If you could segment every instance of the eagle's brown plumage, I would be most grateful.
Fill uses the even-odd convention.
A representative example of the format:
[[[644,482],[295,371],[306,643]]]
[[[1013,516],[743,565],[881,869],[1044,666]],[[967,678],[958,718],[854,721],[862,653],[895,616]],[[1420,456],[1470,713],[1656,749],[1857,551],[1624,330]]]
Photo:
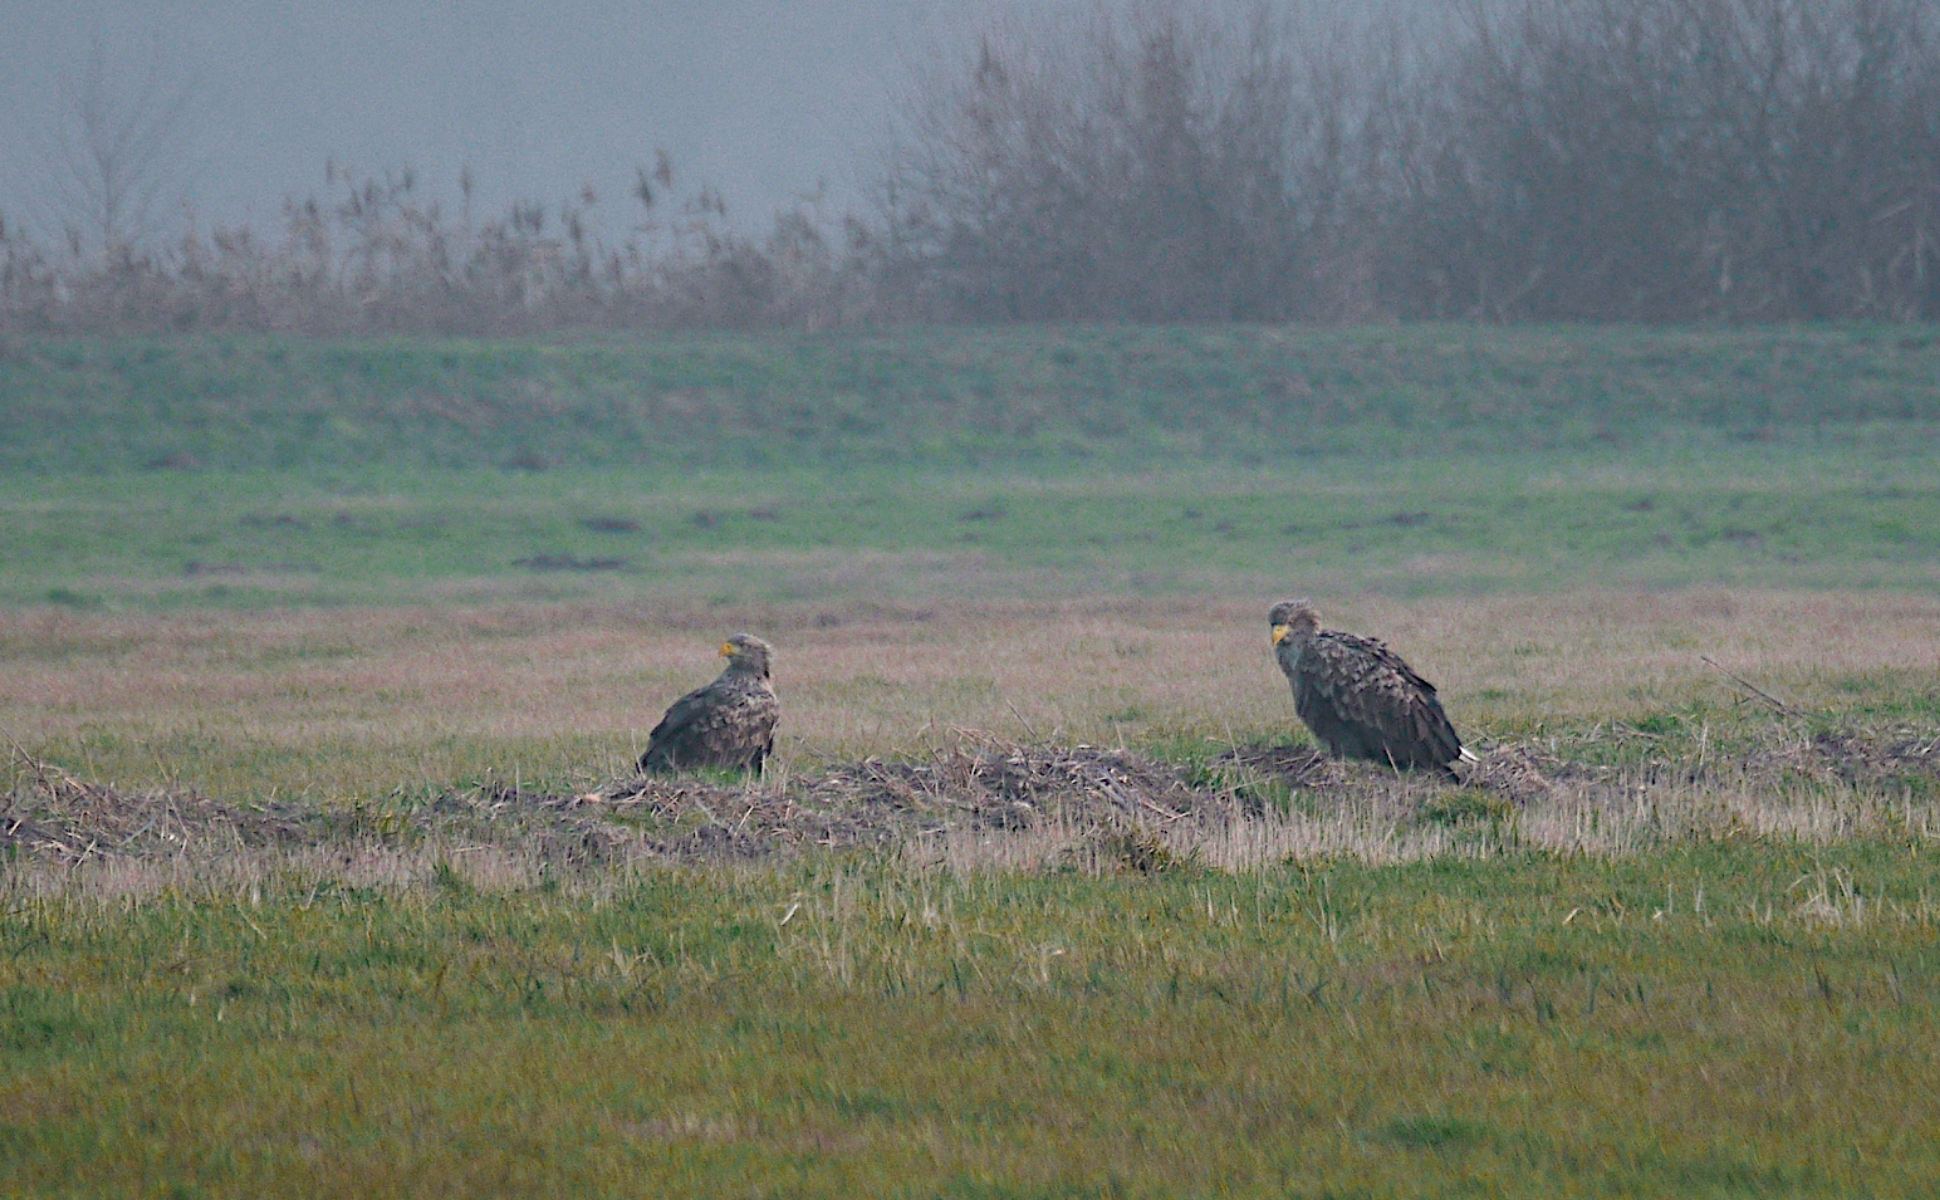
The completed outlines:
[[[716,680],[677,699],[650,734],[649,746],[637,764],[645,772],[674,772],[703,767],[760,770],[773,748],[773,733],[781,710],[770,680],[771,646],[756,636],[736,633],[720,648],[729,663]]]
[[[1291,684],[1299,717],[1333,755],[1387,763],[1398,768],[1436,768],[1448,771],[1450,762],[1475,759],[1463,746],[1437,698],[1436,690],[1382,642],[1342,632],[1320,630],[1317,613],[1309,602],[1302,600],[1277,603],[1269,614],[1276,658]]]

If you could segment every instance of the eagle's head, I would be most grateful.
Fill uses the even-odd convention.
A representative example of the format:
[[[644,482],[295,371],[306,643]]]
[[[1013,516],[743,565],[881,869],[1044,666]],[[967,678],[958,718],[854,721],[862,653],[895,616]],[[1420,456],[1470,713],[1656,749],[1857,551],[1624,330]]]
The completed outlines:
[[[1269,614],[1273,645],[1277,647],[1290,640],[1303,641],[1310,638],[1319,631],[1318,615],[1310,600],[1302,599],[1283,601],[1273,606]]]
[[[751,673],[763,679],[770,675],[770,664],[773,648],[761,638],[745,633],[737,633],[728,638],[720,648],[719,653],[728,660],[728,671]]]

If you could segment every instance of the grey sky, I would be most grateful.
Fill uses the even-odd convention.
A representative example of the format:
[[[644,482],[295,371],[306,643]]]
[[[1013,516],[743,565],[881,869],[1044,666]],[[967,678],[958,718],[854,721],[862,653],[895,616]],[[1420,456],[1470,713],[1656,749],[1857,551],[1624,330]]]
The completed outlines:
[[[196,82],[191,201],[202,225],[248,221],[263,233],[278,227],[283,197],[321,191],[326,158],[368,174],[410,165],[440,194],[454,197],[460,167],[470,164],[488,213],[518,198],[556,204],[590,181],[601,196],[602,225],[620,227],[635,216],[626,192],[635,164],[651,164],[656,145],[672,153],[682,195],[708,181],[726,196],[737,224],[765,229],[768,214],[827,177],[834,206],[855,202],[858,156],[884,122],[908,53],[931,43],[938,17],[960,26],[962,7],[925,0],[557,0],[548,6],[507,0],[337,0],[318,4],[275,0],[0,0],[0,211],[44,236],[54,232],[46,178],[62,81],[83,69],[93,36],[105,39],[109,62],[124,72],[159,65],[163,76]],[[179,231],[183,219],[171,211],[165,227]]]

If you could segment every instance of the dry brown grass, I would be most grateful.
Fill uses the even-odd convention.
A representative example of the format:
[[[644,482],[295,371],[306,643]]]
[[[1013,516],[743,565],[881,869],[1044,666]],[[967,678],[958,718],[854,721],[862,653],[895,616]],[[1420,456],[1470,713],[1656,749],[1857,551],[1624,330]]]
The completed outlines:
[[[1057,784],[1034,784],[1037,817],[1019,826],[925,816],[1006,804],[1015,788],[975,764],[1013,744],[1064,746],[1260,745],[1292,735],[1291,700],[1266,648],[1264,601],[1165,601],[743,612],[544,608],[317,611],[134,618],[38,612],[0,616],[0,728],[30,753],[128,795],[147,788],[166,826],[183,796],[274,815],[279,797],[363,805],[397,793],[471,797],[458,822],[423,826],[438,846],[355,860],[419,878],[456,852],[499,864],[493,877],[527,878],[572,838],[612,838],[603,815],[562,812],[512,828],[485,811],[500,793],[565,799],[624,774],[663,705],[716,670],[711,651],[725,632],[746,627],[775,640],[785,713],[782,748],[761,795],[732,789],[635,796],[628,811],[663,833],[628,835],[594,856],[607,862],[686,852],[689,834],[741,854],[780,844],[878,845],[893,833],[918,860],[959,866],[1107,865],[1125,856],[1099,840],[1142,829],[1177,858],[1229,869],[1337,853],[1380,862],[1516,847],[1622,853],[1689,834],[1773,834],[1818,842],[1891,828],[1932,836],[1931,797],[1877,786],[1909,762],[1928,774],[1934,730],[1865,717],[1885,702],[1940,694],[1940,601],[1916,595],[1710,592],[1417,601],[1348,598],[1325,605],[1330,623],[1384,636],[1439,685],[1459,726],[1475,745],[1515,747],[1555,783],[1524,790],[1506,776],[1489,784],[1508,806],[1436,816],[1442,782],[1359,768],[1326,780],[1284,778],[1253,763],[1195,783],[1198,808],[1189,822],[1124,797],[1124,781],[1065,789],[1085,804],[1045,805]],[[1791,715],[1780,719],[1706,657],[1788,705],[1879,734],[1866,744],[1827,741]],[[1657,754],[1636,721],[1671,710],[1712,714],[1682,758]],[[874,756],[935,764],[933,776],[855,778],[839,765]],[[1050,781],[1095,770],[1047,748],[1027,765]],[[1281,787],[1272,804],[1231,819],[1248,782]],[[851,806],[854,819],[802,821],[801,806]],[[254,840],[301,845],[308,816]],[[1712,721],[1737,740],[1729,758],[1710,752]],[[1614,765],[1582,765],[1613,746],[1639,751]],[[102,836],[156,827],[130,816]]]
[[[940,746],[952,727],[1029,740],[1121,744],[1184,732],[1237,742],[1288,733],[1295,725],[1289,695],[1267,649],[1264,596],[1235,601],[1075,602],[903,609],[721,611],[506,607],[476,610],[317,610],[162,617],[94,616],[48,611],[0,613],[0,731],[97,779],[135,787],[188,779],[210,789],[356,792],[463,774],[473,747],[532,753],[526,769],[610,773],[628,761],[668,700],[714,674],[720,636],[745,627],[777,643],[777,685],[785,704],[780,761],[786,767]],[[1931,693],[1940,679],[1940,599],[1909,595],[1707,591],[1433,600],[1341,599],[1323,605],[1327,623],[1385,637],[1438,686],[1464,735],[1485,739],[1600,721],[1625,721],[1701,698],[1724,702],[1744,692],[1703,661],[1705,655],[1801,708],[1838,712],[1882,687]],[[304,764],[297,778],[261,774],[287,754]],[[588,761],[545,761],[545,746],[570,746]]]

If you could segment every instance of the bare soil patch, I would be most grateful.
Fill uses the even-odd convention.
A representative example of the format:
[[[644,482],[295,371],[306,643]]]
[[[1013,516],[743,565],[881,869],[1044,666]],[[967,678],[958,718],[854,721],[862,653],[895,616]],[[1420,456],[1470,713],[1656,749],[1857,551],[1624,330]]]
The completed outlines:
[[[578,572],[623,571],[631,566],[630,560],[623,557],[583,557],[561,554],[539,554],[514,560],[514,565],[533,571],[557,571]]]

